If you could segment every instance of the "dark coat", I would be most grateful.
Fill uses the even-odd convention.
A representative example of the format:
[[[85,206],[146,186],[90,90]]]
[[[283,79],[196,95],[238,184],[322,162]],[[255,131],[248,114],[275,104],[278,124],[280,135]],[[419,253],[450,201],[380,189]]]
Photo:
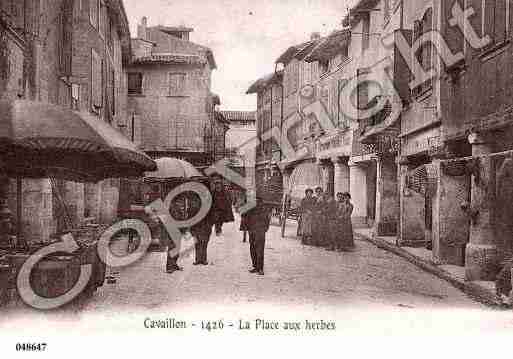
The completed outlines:
[[[268,204],[260,200],[257,200],[256,206],[251,209],[242,215],[247,229],[248,231],[261,232],[266,232],[269,230],[271,218],[272,207]]]
[[[216,223],[216,219],[214,213],[214,209],[212,205],[207,214],[198,222],[191,227],[191,232],[193,235],[200,234],[207,234],[211,232],[212,226]],[[188,215],[189,219],[193,218],[198,212],[201,208],[201,201],[199,197],[193,196],[191,200]]]
[[[224,223],[233,222],[234,218],[232,206],[232,201],[230,196],[227,191],[221,190],[223,191],[214,191],[212,195],[213,203],[212,208],[215,218],[216,223]]]

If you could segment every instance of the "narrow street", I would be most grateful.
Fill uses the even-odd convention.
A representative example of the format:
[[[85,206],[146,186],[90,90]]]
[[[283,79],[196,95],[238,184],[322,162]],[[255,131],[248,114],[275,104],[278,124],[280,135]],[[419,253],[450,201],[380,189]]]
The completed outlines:
[[[287,230],[287,237],[281,240],[279,227],[272,225],[266,244],[265,273],[263,277],[248,273],[249,263],[249,243],[242,243],[237,221],[224,226],[224,233],[221,237],[212,236],[209,248],[209,266],[192,266],[193,254],[181,260],[184,271],[168,274],[164,272],[165,253],[149,253],[139,262],[129,267],[113,272],[117,280],[115,284],[105,284],[88,305],[86,310],[95,312],[105,310],[132,308],[145,310],[172,306],[176,308],[194,303],[222,303],[227,306],[238,304],[256,303],[273,305],[283,303],[289,306],[301,305],[312,308],[330,306],[341,308],[345,306],[423,308],[480,308],[478,304],[447,283],[421,270],[397,256],[379,249],[364,241],[357,239],[357,249],[350,253],[336,253],[313,247],[304,246],[293,236],[295,229],[291,223]]]

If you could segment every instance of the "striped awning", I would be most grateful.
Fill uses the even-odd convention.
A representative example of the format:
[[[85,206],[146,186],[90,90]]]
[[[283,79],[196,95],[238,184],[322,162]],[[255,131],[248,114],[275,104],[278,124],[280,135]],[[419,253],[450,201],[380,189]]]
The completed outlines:
[[[423,194],[428,194],[436,190],[438,175],[436,168],[433,164],[424,164],[410,171],[407,176],[407,180],[406,187],[418,193]]]

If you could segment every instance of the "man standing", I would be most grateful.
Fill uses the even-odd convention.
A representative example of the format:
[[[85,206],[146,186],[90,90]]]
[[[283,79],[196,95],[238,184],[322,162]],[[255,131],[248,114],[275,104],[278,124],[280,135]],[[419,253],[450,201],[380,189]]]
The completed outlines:
[[[257,273],[260,275],[264,275],[264,263],[265,237],[270,225],[271,215],[271,207],[267,204],[266,204],[262,198],[257,197],[255,207],[244,214],[247,227],[249,233],[250,251],[253,268],[248,272],[253,273]]]
[[[195,260],[194,265],[208,265],[207,252],[208,245],[212,231],[212,226],[214,225],[214,221],[212,208],[211,206],[206,215],[197,223],[191,227],[191,233],[195,239]],[[188,218],[190,219],[197,215],[201,209],[202,205],[205,205],[197,194],[193,194],[191,201],[191,205],[189,209]],[[198,182],[208,185],[208,182],[202,181]]]
[[[215,220],[215,227],[216,235],[219,236],[222,232],[222,227],[223,223],[234,222],[234,217],[232,207],[232,202],[230,197],[228,193],[224,190],[223,185],[221,180],[217,180],[219,181],[214,182],[213,201],[213,209]]]

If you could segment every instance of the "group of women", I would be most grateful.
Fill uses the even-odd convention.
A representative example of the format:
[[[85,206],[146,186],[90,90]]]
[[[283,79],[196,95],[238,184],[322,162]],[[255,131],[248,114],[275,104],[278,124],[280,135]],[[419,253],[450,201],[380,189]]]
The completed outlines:
[[[298,233],[301,238],[303,244],[324,247],[328,250],[335,251],[348,251],[354,249],[354,242],[351,218],[353,207],[351,203],[351,197],[348,192],[342,193],[337,193],[336,198],[328,192],[324,192],[321,187],[316,187],[315,192],[311,189],[305,190],[305,197],[301,202],[299,209],[299,228]]]

